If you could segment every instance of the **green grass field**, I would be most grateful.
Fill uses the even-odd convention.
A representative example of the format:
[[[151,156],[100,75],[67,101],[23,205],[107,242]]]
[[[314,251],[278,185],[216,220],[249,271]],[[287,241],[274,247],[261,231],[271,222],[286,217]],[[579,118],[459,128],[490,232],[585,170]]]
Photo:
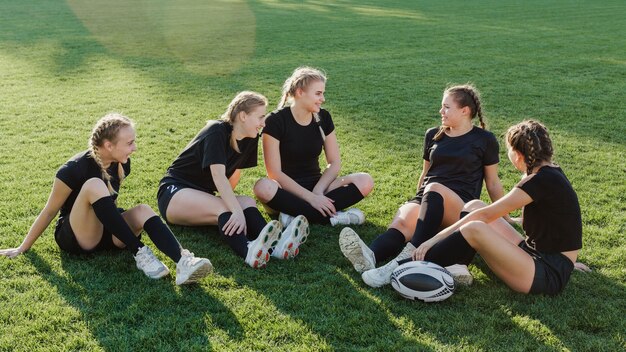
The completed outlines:
[[[398,206],[414,194],[420,166],[424,130],[437,125],[442,90],[450,83],[474,82],[482,91],[489,128],[501,137],[508,126],[528,117],[543,121],[551,131],[557,158],[577,191],[583,212],[584,246],[579,258],[595,270],[591,274],[574,273],[566,290],[556,298],[513,294],[478,258],[470,268],[476,279],[473,286],[459,289],[450,299],[434,305],[403,300],[389,287],[377,290],[366,287],[337,247],[339,228],[316,226],[296,261],[270,263],[265,271],[255,271],[245,266],[218,237],[216,229],[172,227],[182,243],[198,255],[210,258],[217,272],[194,287],[177,287],[171,278],[152,282],[134,267],[134,259],[126,252],[78,257],[59,252],[51,226],[30,251],[14,260],[0,258],[0,351],[70,350],[145,351],[212,350],[253,351],[382,350],[533,350],[614,351],[626,349],[626,45],[626,4],[622,1],[387,1],[353,0],[154,1],[0,0],[0,248],[17,247],[46,201],[57,167],[83,148],[94,122],[108,112],[119,111],[137,121],[139,151],[133,156],[133,172],[123,186],[119,203],[123,208],[146,202],[156,209],[156,187],[167,166],[207,120],[218,117],[238,90],[249,89],[264,93],[276,106],[281,84],[295,67],[306,64],[325,69],[329,76],[326,107],[333,115],[342,152],[343,173],[367,171],[376,179],[375,192],[358,206],[368,215],[367,223],[355,228],[368,243],[387,226]],[[502,142],[500,176],[507,191],[521,177],[508,162]],[[262,164],[244,173],[237,192],[250,195],[254,181],[265,174]]]

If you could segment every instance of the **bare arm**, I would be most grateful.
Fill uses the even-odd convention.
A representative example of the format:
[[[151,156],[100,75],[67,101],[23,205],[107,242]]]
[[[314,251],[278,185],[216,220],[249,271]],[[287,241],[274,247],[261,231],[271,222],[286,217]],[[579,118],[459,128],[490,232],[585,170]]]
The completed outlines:
[[[241,171],[240,169],[236,169],[235,171],[228,180],[231,186],[231,189],[234,191],[236,187],[237,186],[241,176]]]
[[[269,178],[278,182],[282,188],[307,202],[321,213],[325,215],[332,215],[335,211],[331,200],[325,196],[316,194],[306,189],[300,185],[282,171],[280,153],[280,141],[273,137],[267,134],[263,134],[263,148],[264,160],[267,172]]]
[[[335,132],[334,131],[326,136],[324,143],[324,150],[327,166],[312,192],[319,195],[323,195],[333,181],[338,177],[341,167],[341,161],[339,147]]]
[[[427,173],[430,167],[430,162],[426,160],[423,160],[423,166],[418,182],[416,192],[417,193],[422,186],[424,181],[425,176]]]
[[[221,164],[213,164],[209,166],[213,180],[221,199],[225,202],[226,206],[232,213],[231,217],[222,229],[227,235],[231,236],[241,232],[246,233],[246,224],[244,215],[241,206],[237,200],[230,182],[226,176],[225,165]]]
[[[503,187],[498,175],[498,164],[492,164],[484,167],[484,175],[485,185],[490,198],[494,202],[503,197],[504,193]]]
[[[37,240],[46,229],[57,214],[62,206],[69,196],[72,190],[67,185],[57,178],[55,178],[47,203],[35,220],[20,246],[16,248],[4,249],[0,250],[0,255],[6,256],[10,258],[13,258],[30,249]]]

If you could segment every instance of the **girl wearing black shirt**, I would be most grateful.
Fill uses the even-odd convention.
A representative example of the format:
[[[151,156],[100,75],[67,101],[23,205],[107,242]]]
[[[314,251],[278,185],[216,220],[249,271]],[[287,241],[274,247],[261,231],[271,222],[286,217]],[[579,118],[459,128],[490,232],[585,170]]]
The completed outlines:
[[[565,287],[574,268],[578,253],[582,246],[582,224],[580,208],[577,196],[570,183],[561,169],[551,161],[553,153],[552,144],[545,126],[535,121],[525,121],[509,128],[506,135],[508,156],[513,165],[526,175],[507,195],[487,206],[478,201],[468,203],[465,210],[473,210],[462,219],[423,243],[412,254],[413,259],[433,261],[445,266],[437,252],[446,251],[446,247],[452,243],[476,250],[494,272],[513,290],[524,293],[556,295]],[[514,229],[499,217],[519,208],[523,208],[523,226],[526,237],[525,242]]]
[[[256,183],[254,190],[256,197],[269,208],[281,213],[281,220],[288,223],[290,216],[304,215],[311,223],[338,225],[338,224],[362,224],[365,220],[362,212],[356,208],[340,211],[358,202],[370,193],[373,187],[373,179],[368,173],[356,173],[340,177],[341,161],[338,143],[330,113],[320,107],[326,101],[324,97],[326,78],[321,71],[308,67],[301,67],[296,69],[283,85],[283,94],[277,110],[269,115],[263,133],[263,151],[268,178],[263,178]],[[319,158],[323,148],[328,166],[322,171],[319,165]]]
[[[264,267],[269,259],[269,254],[280,238],[282,226],[276,221],[267,223],[256,207],[256,202],[249,197],[235,195],[234,190],[240,178],[241,169],[257,166],[258,137],[259,131],[264,126],[267,102],[266,98],[258,93],[245,91],[238,94],[231,102],[219,121],[210,120],[186,147],[168,169],[165,176],[161,181],[157,197],[161,214],[170,223],[191,226],[217,225],[220,233],[234,251],[245,260],[247,264],[254,268]],[[275,256],[286,259],[295,256],[298,252],[298,247],[308,234],[308,224],[306,219],[300,218],[292,226],[287,228],[284,237],[292,240],[287,243],[281,242],[279,247],[274,250]]]
[[[340,247],[345,256],[351,261],[356,270],[363,273],[362,278],[369,286],[378,287],[388,283],[391,272],[397,265],[397,261],[410,257],[411,252],[423,242],[434,236],[442,225],[450,225],[458,220],[464,204],[471,200],[480,198],[483,179],[491,199],[495,201],[503,195],[502,185],[498,176],[499,147],[496,137],[484,127],[481,99],[476,88],[471,85],[461,85],[447,88],[444,92],[440,111],[442,126],[428,130],[425,135],[423,157],[423,168],[419,178],[416,197],[401,206],[386,232],[378,236],[369,247],[349,228],[345,228],[340,235]],[[452,250],[447,254],[456,260],[457,266],[451,267],[456,280],[470,283],[472,278],[466,266],[473,259],[474,251],[456,253]],[[375,269],[375,264],[386,260],[395,255],[398,256],[382,267]],[[472,119],[478,117],[481,127],[474,126]]]
[[[195,282],[211,272],[213,267],[208,259],[194,257],[192,253],[182,248],[170,230],[148,205],[142,204],[125,211],[117,208],[116,203],[121,181],[130,173],[130,155],[136,150],[134,125],[127,117],[117,114],[109,114],[98,121],[93,130],[90,138],[89,149],[76,155],[58,170],[49,199],[20,246],[16,248],[0,250],[0,254],[12,258],[30,249],[60,210],[60,215],[55,228],[55,240],[61,249],[70,253],[79,254],[96,252],[102,250],[125,248],[133,253],[138,269],[142,270],[148,277],[156,279],[165,276],[169,273],[169,269],[155,257],[150,248],[144,245],[137,236],[144,230],[159,249],[177,263],[177,272],[176,283],[180,285]]]

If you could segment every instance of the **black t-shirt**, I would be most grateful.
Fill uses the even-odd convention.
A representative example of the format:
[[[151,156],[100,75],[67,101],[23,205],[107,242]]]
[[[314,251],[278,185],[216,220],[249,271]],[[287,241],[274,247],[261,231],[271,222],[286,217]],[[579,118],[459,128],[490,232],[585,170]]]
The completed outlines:
[[[287,175],[295,181],[304,180],[321,175],[319,163],[319,157],[322,151],[324,141],[323,141],[319,127],[320,126],[326,136],[334,131],[334,125],[330,113],[322,108],[318,114],[320,119],[319,123],[313,118],[309,125],[303,126],[297,123],[291,111],[290,107],[285,107],[280,110],[274,111],[267,117],[263,133],[266,133],[280,141],[281,170]]]
[[[225,165],[226,177],[230,178],[236,170],[257,166],[258,136],[254,138],[245,138],[237,142],[241,154],[231,148],[230,141],[233,126],[224,121],[216,120],[207,123],[168,168],[164,177],[161,181],[161,185],[168,183],[179,183],[191,188],[210,193],[217,191],[210,169],[211,165],[218,164]]]
[[[474,199],[479,199],[484,177],[484,167],[499,163],[499,147],[496,137],[490,132],[475,126],[469,132],[457,137],[450,137],[444,134],[440,140],[434,142],[433,138],[439,127],[432,128],[427,131],[425,137],[423,155],[423,159],[430,162],[430,167],[424,179],[423,185],[418,194],[422,194],[424,186],[433,182],[441,183],[452,190],[462,198],[464,202]]]
[[[529,246],[541,252],[551,253],[575,250],[582,248],[582,224],[580,207],[577,196],[568,179],[559,167],[543,166],[537,173],[526,177],[516,185],[534,200],[523,208],[523,227],[527,237],[526,241]]]
[[[55,176],[73,190],[62,206],[60,212],[60,217],[64,217],[69,214],[84,183],[91,178],[96,178],[103,179],[100,167],[90,154],[88,150],[75,155],[63,165],[59,169]],[[120,186],[120,181],[118,173],[118,163],[113,161],[107,170],[111,178],[110,182],[113,189],[118,193]],[[130,159],[128,159],[127,163],[122,165],[125,175],[128,176],[131,170]],[[117,198],[117,194],[111,195],[115,201]]]

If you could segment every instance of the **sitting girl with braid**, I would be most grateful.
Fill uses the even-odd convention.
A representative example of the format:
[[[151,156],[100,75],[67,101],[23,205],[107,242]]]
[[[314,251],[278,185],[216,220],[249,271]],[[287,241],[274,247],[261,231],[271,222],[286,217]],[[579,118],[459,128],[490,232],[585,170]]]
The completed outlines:
[[[465,206],[469,214],[420,245],[412,254],[413,259],[430,261],[447,266],[451,261],[444,254],[452,244],[477,251],[494,273],[515,291],[524,293],[556,295],[564,289],[575,266],[578,253],[582,246],[582,228],[581,211],[576,193],[561,168],[552,162],[553,148],[546,127],[537,121],[525,121],[509,128],[506,134],[508,156],[515,168],[524,173],[524,177],[507,195],[487,206],[479,201],[472,201]],[[523,228],[526,236],[524,240],[514,228],[501,218],[510,211],[523,208]]]
[[[423,167],[418,183],[416,196],[401,206],[386,231],[378,236],[368,247],[351,228],[342,229],[339,240],[341,250],[369,286],[378,287],[389,283],[391,273],[398,265],[398,261],[409,258],[413,250],[423,242],[435,235],[442,226],[449,226],[458,220],[464,204],[480,197],[483,181],[493,202],[504,194],[498,174],[499,146],[495,135],[485,129],[481,99],[478,91],[474,86],[468,84],[448,87],[444,92],[439,112],[441,116],[441,126],[429,129],[425,135],[423,151]],[[448,255],[456,260],[450,268],[457,283],[471,284],[472,277],[467,268],[475,253],[471,250],[464,250],[460,247],[449,247]],[[388,264],[376,268],[376,264],[394,257]],[[480,123],[480,127],[474,125],[472,120],[477,117]]]
[[[142,270],[148,277],[155,279],[168,275],[169,270],[138,237],[142,230],[146,232],[155,245],[159,249],[176,263],[176,284],[187,284],[195,282],[212,272],[212,265],[208,259],[194,257],[193,253],[183,249],[171,231],[148,205],[142,204],[126,210],[116,207],[116,201],[121,183],[131,170],[129,156],[136,150],[134,125],[127,117],[117,114],[108,114],[97,122],[90,137],[88,150],[75,155],[58,170],[47,202],[19,247],[0,250],[0,255],[13,258],[30,249],[60,210],[55,230],[55,239],[61,250],[74,254],[92,253],[104,250],[125,248],[133,254],[138,269]]]

